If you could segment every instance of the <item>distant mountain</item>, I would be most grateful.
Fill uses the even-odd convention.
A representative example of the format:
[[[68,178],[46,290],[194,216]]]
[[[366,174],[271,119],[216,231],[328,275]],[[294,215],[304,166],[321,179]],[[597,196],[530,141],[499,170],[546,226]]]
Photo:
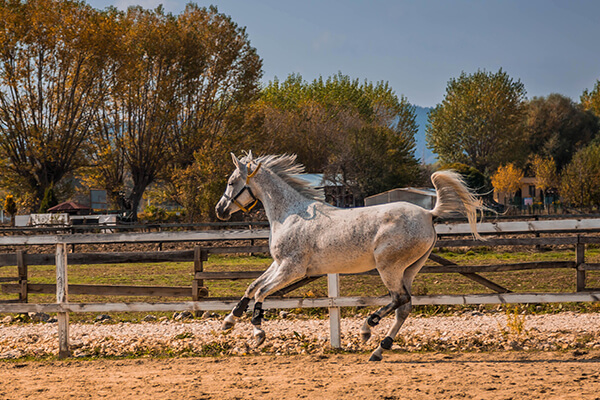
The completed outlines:
[[[419,159],[426,164],[431,164],[437,162],[437,156],[430,150],[426,146],[426,127],[428,119],[428,115],[432,108],[426,107],[415,106],[416,120],[417,125],[418,123],[418,131],[415,136],[416,146],[415,155],[417,159]]]

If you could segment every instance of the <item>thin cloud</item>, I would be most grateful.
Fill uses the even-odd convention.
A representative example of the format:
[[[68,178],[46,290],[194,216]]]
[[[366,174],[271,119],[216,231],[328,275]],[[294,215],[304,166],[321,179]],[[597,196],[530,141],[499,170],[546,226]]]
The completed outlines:
[[[329,31],[324,31],[317,37],[313,41],[313,49],[317,51],[328,51],[339,48],[343,47],[346,42],[346,36],[344,35],[336,34]]]

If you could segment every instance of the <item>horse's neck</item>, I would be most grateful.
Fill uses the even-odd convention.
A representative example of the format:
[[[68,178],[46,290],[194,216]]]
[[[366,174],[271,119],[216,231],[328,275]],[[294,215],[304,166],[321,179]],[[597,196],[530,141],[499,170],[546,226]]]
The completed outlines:
[[[250,184],[253,191],[264,206],[267,217],[272,224],[277,221],[282,222],[290,215],[299,213],[306,209],[307,205],[311,201],[300,194],[282,179],[270,171],[262,171]]]

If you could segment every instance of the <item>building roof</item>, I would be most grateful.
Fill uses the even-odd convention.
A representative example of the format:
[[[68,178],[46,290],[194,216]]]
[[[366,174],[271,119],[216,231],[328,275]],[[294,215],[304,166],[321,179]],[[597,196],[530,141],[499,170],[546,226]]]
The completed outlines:
[[[436,197],[437,195],[435,189],[431,188],[422,188],[406,187],[404,188],[397,188],[393,189],[367,197],[368,198],[384,195],[395,192],[408,192],[418,194],[424,196]]]
[[[48,209],[49,212],[59,212],[72,211],[87,210],[91,209],[88,206],[82,205],[73,201],[68,201],[59,204]]]
[[[321,188],[325,186],[340,186],[339,184],[332,181],[324,178],[324,174],[320,173],[305,173],[296,175],[303,180],[307,181],[310,185],[314,187]],[[338,178],[342,178],[339,175]]]
[[[409,187],[405,188],[397,188],[365,198],[365,205],[368,206],[399,201],[403,201],[415,204],[427,209],[431,209],[435,206],[436,196],[436,192],[434,189],[426,188],[418,188]]]

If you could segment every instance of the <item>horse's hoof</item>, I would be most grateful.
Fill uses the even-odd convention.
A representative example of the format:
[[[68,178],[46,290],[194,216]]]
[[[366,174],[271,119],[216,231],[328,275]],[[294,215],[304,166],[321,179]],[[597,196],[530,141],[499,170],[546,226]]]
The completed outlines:
[[[235,324],[233,322],[225,321],[224,321],[221,328],[222,331],[227,331],[233,329],[233,328]]]
[[[375,354],[372,354],[368,361],[375,361],[377,362],[382,360],[382,356],[378,355],[374,353]]]
[[[236,322],[236,317],[231,314],[228,314],[223,321],[222,327],[220,328],[224,331],[228,331],[231,330],[234,326]]]
[[[255,333],[254,337],[255,339],[255,346],[258,347],[264,343],[266,336],[264,331],[260,331],[260,332]]]
[[[370,331],[368,332],[361,332],[361,339],[363,343],[366,343],[371,337],[371,333]]]

